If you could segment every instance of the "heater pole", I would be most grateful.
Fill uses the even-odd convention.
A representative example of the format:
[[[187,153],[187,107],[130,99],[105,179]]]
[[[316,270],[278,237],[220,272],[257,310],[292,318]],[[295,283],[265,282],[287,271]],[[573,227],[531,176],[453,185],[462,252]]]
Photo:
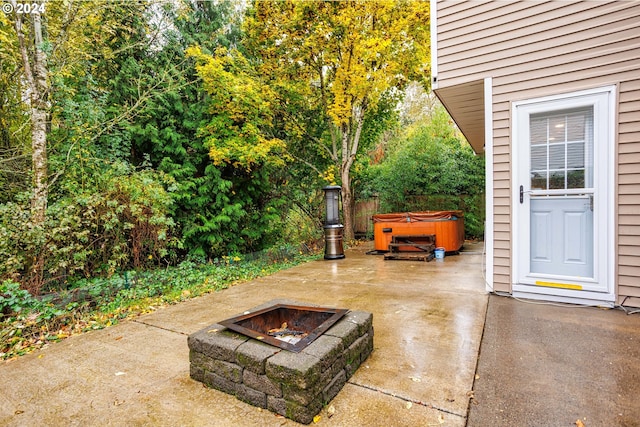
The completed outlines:
[[[340,206],[341,186],[327,186],[322,189],[325,193],[325,205],[326,210],[324,227],[325,245],[325,253],[324,258],[329,260],[340,259],[344,258],[343,239],[343,231],[344,227],[341,223],[340,218]]]

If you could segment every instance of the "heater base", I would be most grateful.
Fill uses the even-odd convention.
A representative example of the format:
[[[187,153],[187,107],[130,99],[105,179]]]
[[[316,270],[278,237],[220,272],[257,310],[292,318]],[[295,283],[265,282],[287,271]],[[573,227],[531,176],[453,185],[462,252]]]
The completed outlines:
[[[341,259],[345,257],[344,253],[343,244],[343,225],[329,225],[324,227],[325,241],[325,253],[324,258],[330,260],[337,259]]]

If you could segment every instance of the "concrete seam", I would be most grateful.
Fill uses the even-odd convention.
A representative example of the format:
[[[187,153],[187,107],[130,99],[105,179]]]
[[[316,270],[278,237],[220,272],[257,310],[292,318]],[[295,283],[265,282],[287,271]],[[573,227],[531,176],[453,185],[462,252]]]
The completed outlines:
[[[182,335],[189,336],[190,334],[183,332],[163,327],[156,325],[150,324],[139,320],[133,319],[132,322],[140,324],[151,327],[170,332],[177,333]]]
[[[385,395],[392,397],[397,398],[404,401],[413,403],[448,414],[460,417],[461,418],[466,418],[465,415],[460,414],[450,410],[443,408],[424,402],[406,397],[385,390],[370,386],[349,381],[346,383],[366,389],[378,392]]]
[[[487,317],[491,300],[491,295],[487,295],[487,302],[484,315],[483,327],[479,345],[478,346],[478,353],[476,359],[476,363],[474,371],[474,375],[471,389],[467,407],[466,420],[465,426],[468,427],[470,413],[471,407],[475,399],[474,393],[475,389],[476,377],[478,376],[478,372],[480,361],[482,346],[487,326]]]

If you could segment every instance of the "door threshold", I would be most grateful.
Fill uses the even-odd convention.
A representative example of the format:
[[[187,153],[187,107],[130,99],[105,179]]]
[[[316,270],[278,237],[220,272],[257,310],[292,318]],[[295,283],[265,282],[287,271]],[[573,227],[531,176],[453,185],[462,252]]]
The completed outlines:
[[[514,285],[514,289],[512,293],[513,297],[518,298],[561,303],[588,306],[608,308],[615,308],[615,296],[607,294],[606,295],[590,292],[581,292],[585,295],[564,295],[525,291],[516,289],[517,285]]]

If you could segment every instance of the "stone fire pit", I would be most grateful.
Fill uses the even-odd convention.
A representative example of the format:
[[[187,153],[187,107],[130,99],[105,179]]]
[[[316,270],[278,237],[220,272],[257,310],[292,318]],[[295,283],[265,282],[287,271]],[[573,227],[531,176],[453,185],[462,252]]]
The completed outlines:
[[[325,405],[333,399],[352,375],[373,350],[372,314],[364,311],[347,311],[335,323],[300,350],[289,351],[264,342],[265,330],[252,337],[234,331],[220,324],[214,324],[189,336],[188,341],[190,352],[190,377],[218,390],[231,394],[243,401],[258,407],[264,408],[298,422],[309,424]],[[256,324],[243,319],[252,313],[264,311],[275,304],[267,303],[229,320],[240,319],[245,326]],[[288,330],[287,324],[268,328],[273,331]],[[305,308],[299,304],[294,303],[297,311]],[[309,307],[310,311],[318,311],[319,307]],[[337,315],[335,309],[328,309],[333,311],[331,316]]]

